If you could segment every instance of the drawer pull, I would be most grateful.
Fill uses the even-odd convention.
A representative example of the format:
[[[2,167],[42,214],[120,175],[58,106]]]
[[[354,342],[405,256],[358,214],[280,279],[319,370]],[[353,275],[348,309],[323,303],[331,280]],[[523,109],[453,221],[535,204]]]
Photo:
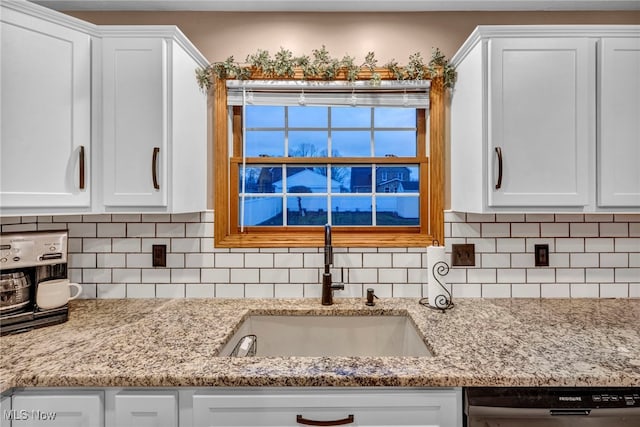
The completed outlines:
[[[159,147],[154,147],[153,151],[152,162],[152,176],[154,189],[159,190],[160,186],[158,182],[158,178],[157,174],[158,170],[158,156],[160,149]]]
[[[346,418],[338,420],[328,421],[319,421],[307,419],[301,415],[297,415],[296,420],[297,423],[300,424],[314,426],[336,426],[350,424],[354,422],[354,415],[350,414]]]
[[[84,146],[80,146],[79,153],[79,189],[84,190],[85,188],[85,150]]]
[[[502,152],[500,147],[495,147],[495,151],[498,157],[498,177],[497,182],[495,186],[495,189],[500,189],[502,185],[503,167]]]

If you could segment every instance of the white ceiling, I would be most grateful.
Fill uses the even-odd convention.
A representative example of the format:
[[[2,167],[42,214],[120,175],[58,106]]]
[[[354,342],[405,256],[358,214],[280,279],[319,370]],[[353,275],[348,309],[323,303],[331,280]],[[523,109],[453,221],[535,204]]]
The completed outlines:
[[[323,12],[372,11],[377,12],[408,11],[514,11],[609,10],[640,10],[640,0],[32,0],[33,2],[58,10],[93,10],[97,11],[116,10],[132,11],[136,10],[159,11],[181,10],[202,11],[290,11]]]

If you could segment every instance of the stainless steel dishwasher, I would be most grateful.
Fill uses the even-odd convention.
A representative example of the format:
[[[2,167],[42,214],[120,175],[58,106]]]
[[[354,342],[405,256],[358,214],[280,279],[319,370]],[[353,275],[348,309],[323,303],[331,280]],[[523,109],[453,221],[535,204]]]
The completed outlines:
[[[640,427],[640,388],[560,388],[483,388],[468,388],[465,392],[465,418],[467,427],[630,427]]]

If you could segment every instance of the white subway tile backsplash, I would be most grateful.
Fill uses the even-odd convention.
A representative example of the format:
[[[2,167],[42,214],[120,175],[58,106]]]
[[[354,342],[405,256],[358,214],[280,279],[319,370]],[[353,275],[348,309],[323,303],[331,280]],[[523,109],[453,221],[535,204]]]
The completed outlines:
[[[126,288],[125,284],[108,284],[105,283],[96,285],[97,298],[104,299],[119,299],[126,298]]]
[[[161,284],[156,284],[156,298],[185,298],[185,285],[176,283],[163,283]]]
[[[258,269],[249,269],[245,268],[241,269],[236,269],[232,268],[230,271],[230,283],[260,283],[260,276],[259,278],[260,270]]]
[[[83,241],[83,249],[84,253],[99,253],[112,252],[111,239],[105,238],[84,238]]]
[[[320,297],[324,255],[321,248],[282,248],[236,249],[214,248],[212,211],[189,214],[120,214],[26,217],[0,217],[1,230],[26,229],[69,228],[69,277],[84,285],[84,297],[92,298],[273,297]],[[454,297],[589,297],[640,298],[640,214],[496,214],[483,215],[445,212],[446,248],[449,260],[453,243],[470,243],[475,245],[476,267],[452,267],[446,280],[452,284]],[[426,248],[350,248],[334,248],[333,281],[345,283],[346,291],[336,292],[336,298],[351,296],[363,297],[366,288],[373,287],[378,296],[413,297],[426,296],[427,266]],[[550,267],[534,267],[534,244],[549,244],[550,252]],[[151,247],[155,244],[167,245],[167,268],[151,267]]]
[[[196,238],[175,238],[171,240],[171,251],[174,252],[189,253],[193,253],[200,252],[200,239]]]
[[[600,295],[600,285],[591,283],[570,283],[570,294],[571,298],[598,298]]]
[[[608,283],[604,284],[600,284],[600,298],[629,298],[629,288],[628,284],[624,283]]]
[[[629,223],[603,223],[599,225],[600,237],[629,237]]]
[[[112,280],[112,270],[104,268],[100,269],[96,268],[97,269],[88,269],[84,268],[83,271],[83,276],[82,281],[88,283],[110,283]]]
[[[303,284],[287,283],[276,283],[274,286],[274,298],[300,298],[304,297],[304,288]]]
[[[126,267],[126,259],[125,254],[105,254],[101,253],[97,255],[97,268],[122,268]]]
[[[540,285],[538,284],[522,283],[524,284],[512,284],[511,289],[511,298],[540,298]]]
[[[570,284],[558,283],[541,283],[541,298],[570,298],[571,296]]]
[[[181,237],[185,237],[185,224],[181,223],[157,223],[156,226],[156,237],[174,237],[178,238]]]
[[[614,240],[615,252],[624,252],[635,253],[640,252],[640,238],[615,238]]]
[[[372,267],[373,268],[381,268],[379,269],[390,268],[392,265],[392,258],[391,254],[387,253],[377,253],[373,254],[367,254],[363,255],[363,267],[366,268]]]
[[[201,283],[200,273],[200,269],[171,269],[171,282],[173,283],[177,282],[180,283]]]
[[[569,237],[569,223],[540,223],[541,231],[541,237]]]
[[[304,265],[304,260],[306,256],[311,257],[315,254],[279,253],[273,254],[263,254],[249,255],[245,257],[247,263],[252,262],[252,265],[257,267],[270,268],[274,267],[279,268],[302,268]],[[261,261],[257,259],[253,261],[253,258],[257,258],[258,256],[263,257]]]
[[[496,283],[496,269],[488,268],[483,268],[479,269],[467,269],[467,281],[474,283]]]
[[[184,267],[189,268],[214,268],[215,262],[215,258],[214,254],[204,253],[190,253],[185,255],[185,263]],[[248,267],[256,267],[250,265]]]
[[[640,268],[614,268],[615,276],[615,282],[625,282],[629,283],[636,282],[640,281]]]
[[[591,268],[587,268],[585,272],[586,272],[586,277],[585,281],[588,283],[614,283],[614,269],[596,268],[597,269]]]
[[[126,298],[156,298],[156,293],[155,284],[146,284],[134,283],[126,284]]]
[[[169,269],[141,269],[141,283],[171,283],[171,273]]]
[[[218,298],[244,298],[244,285],[233,284],[225,283],[219,283],[215,285],[215,296]]]
[[[565,252],[569,253],[584,252],[585,248],[585,240],[580,238],[560,238],[556,239],[555,246],[555,252]]]
[[[211,298],[215,297],[215,284],[200,283],[195,284],[185,284],[185,298]]]
[[[88,237],[93,237],[93,238],[97,237],[97,227],[95,223],[72,223],[68,225],[68,234],[70,238],[75,237],[81,238]]]
[[[274,285],[272,284],[254,283],[256,284],[245,284],[245,298],[274,298]]]
[[[507,284],[482,284],[482,298],[511,298],[511,285]]]
[[[599,254],[595,253],[571,253],[570,256],[570,266],[573,268],[592,268],[599,267]]]
[[[126,237],[126,224],[122,223],[97,223],[97,237]]]

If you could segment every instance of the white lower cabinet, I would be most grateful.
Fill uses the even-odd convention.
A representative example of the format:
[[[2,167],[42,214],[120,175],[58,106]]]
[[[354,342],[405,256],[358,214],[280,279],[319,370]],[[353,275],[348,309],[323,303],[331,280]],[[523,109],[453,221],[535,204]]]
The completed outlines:
[[[141,390],[111,390],[107,391],[107,408],[109,409],[113,401],[113,412],[107,410],[106,417],[106,422],[107,426],[121,427],[176,427],[179,425],[178,418],[178,395],[177,391],[165,390]]]
[[[42,426],[55,427],[104,427],[104,392],[99,390],[92,391],[84,390],[36,389],[32,390],[27,389],[14,392],[12,399],[12,408],[10,412],[12,420],[12,427]]]
[[[0,397],[0,427],[11,427],[12,423],[10,413],[11,415],[11,399],[10,395]]]
[[[55,427],[231,427],[242,426],[247,427],[274,426],[280,427],[310,425],[315,426],[343,425],[364,427],[370,426],[462,427],[462,393],[460,388],[392,388],[370,387],[345,388],[291,387],[265,387],[261,388],[243,387],[206,388],[111,388],[93,389],[39,388],[14,390],[11,396],[3,397],[1,402],[2,416],[0,427],[50,426]]]
[[[382,389],[370,388],[342,389],[276,388],[258,388],[254,389],[218,389],[197,391],[192,395],[193,409],[193,418],[188,425],[193,427],[232,426],[298,426],[302,425],[401,426],[458,427],[462,425],[461,416],[462,412],[461,393],[459,389]]]

